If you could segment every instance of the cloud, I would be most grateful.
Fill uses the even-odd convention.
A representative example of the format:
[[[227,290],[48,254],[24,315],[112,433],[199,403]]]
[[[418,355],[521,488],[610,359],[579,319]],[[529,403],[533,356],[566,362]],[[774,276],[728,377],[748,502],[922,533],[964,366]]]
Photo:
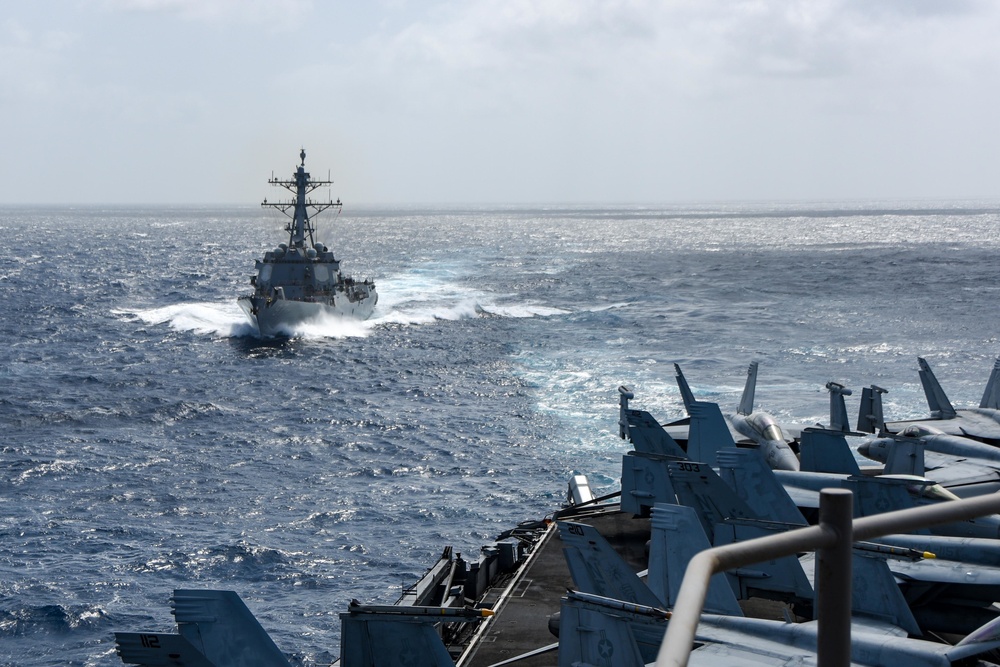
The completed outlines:
[[[913,156],[938,155],[955,163],[971,156],[954,152],[975,138],[954,136],[984,120],[982,109],[995,108],[997,92],[981,82],[995,80],[1000,58],[1000,14],[993,3],[865,2],[850,0],[674,0],[552,0],[548,2],[483,0],[440,5],[404,26],[370,35],[348,69],[330,77],[345,83],[351,99],[383,122],[396,154],[419,154],[419,161],[398,160],[401,172],[441,174],[472,199],[489,198],[489,184],[506,182],[505,190],[527,193],[527,198],[584,200],[595,197],[648,200],[688,192],[697,197],[795,196],[826,196],[823,192],[897,192],[905,188],[887,184],[893,173],[923,182],[909,191],[921,191],[942,173],[932,167],[913,174]],[[478,174],[456,173],[450,165],[478,161]],[[955,172],[948,187],[957,186],[970,174]],[[433,191],[436,184],[424,181],[418,190]],[[982,177],[966,181],[981,189]]]
[[[254,197],[232,188],[194,194],[190,183],[171,184],[166,173],[193,180],[233,172],[233,182],[256,182],[256,171],[282,165],[302,144],[335,174],[345,196],[373,201],[655,201],[689,199],[855,196],[987,191],[996,178],[991,156],[1000,150],[1000,139],[989,133],[1000,90],[988,84],[1000,75],[1000,5],[982,0],[781,0],[447,0],[429,3],[397,0],[353,4],[299,0],[94,0],[56,17],[27,3],[0,24],[0,114],[20,130],[8,147],[11,166],[1,176],[18,176],[42,148],[48,156],[103,189],[100,161],[137,161],[136,173],[157,168],[160,191],[243,202]],[[129,196],[161,201],[170,196],[139,189],[153,187],[137,176]],[[8,179],[8,188],[20,197],[26,190]]]
[[[60,30],[41,30],[31,29],[15,19],[9,18],[0,23],[0,100],[4,100],[4,106],[31,104],[52,94],[54,90],[52,74],[65,60],[66,55],[79,40],[74,34]]]
[[[404,72],[421,85],[479,77],[505,82],[543,81],[548,85],[568,80],[614,86],[620,80],[664,86],[678,93],[698,94],[733,85],[735,79],[869,77],[885,72],[897,74],[903,65],[918,69],[908,79],[929,72],[947,77],[952,63],[971,65],[980,60],[996,63],[999,41],[987,37],[999,27],[997,9],[990,3],[885,2],[873,3],[845,0],[799,0],[787,2],[711,0],[660,2],[640,0],[553,0],[549,2],[485,0],[441,5],[422,18],[393,33],[376,34],[368,40],[369,57],[384,72]]]
[[[118,12],[157,13],[175,16],[183,20],[201,22],[232,21],[255,24],[277,24],[283,26],[297,25],[313,8],[313,0],[102,0],[105,11]]]

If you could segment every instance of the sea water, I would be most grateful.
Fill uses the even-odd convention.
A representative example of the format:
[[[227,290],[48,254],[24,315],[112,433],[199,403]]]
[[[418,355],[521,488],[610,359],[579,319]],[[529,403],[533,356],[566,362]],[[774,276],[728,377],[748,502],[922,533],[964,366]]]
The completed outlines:
[[[886,414],[891,418],[926,416],[915,357],[926,356],[956,407],[975,405],[998,352],[1000,205],[996,202],[865,202],[855,203],[357,209],[319,222],[319,240],[332,247],[349,275],[375,279],[381,298],[371,321],[314,321],[281,340],[258,340],[234,300],[247,291],[255,259],[285,239],[282,222],[254,208],[3,208],[0,214],[5,249],[0,265],[0,416],[0,665],[119,665],[112,632],[173,629],[168,602],[174,588],[219,588],[237,591],[295,665],[327,664],[338,655],[339,617],[351,599],[390,604],[450,545],[471,559],[497,534],[523,520],[542,518],[561,504],[570,475],[585,473],[598,494],[616,491],[626,444],[617,435],[617,388],[624,383],[663,422],[683,416],[672,363],[681,364],[697,396],[734,410],[751,360],[761,362],[756,404],[784,421],[809,424],[828,421],[827,380],[855,389],[874,383],[887,389]]]

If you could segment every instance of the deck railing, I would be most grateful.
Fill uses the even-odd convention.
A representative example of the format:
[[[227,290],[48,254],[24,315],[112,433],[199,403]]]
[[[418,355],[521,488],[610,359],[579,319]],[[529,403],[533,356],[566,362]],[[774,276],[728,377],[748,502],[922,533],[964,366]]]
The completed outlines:
[[[764,561],[807,551],[818,551],[815,581],[817,621],[817,663],[819,667],[847,667],[850,662],[852,543],[941,524],[967,520],[993,513],[1000,513],[1000,493],[885,513],[853,520],[853,495],[847,489],[826,489],[821,492],[819,521],[817,525],[756,539],[709,549],[696,555],[689,563],[656,662],[656,667],[685,667],[688,662],[711,578],[714,574]]]

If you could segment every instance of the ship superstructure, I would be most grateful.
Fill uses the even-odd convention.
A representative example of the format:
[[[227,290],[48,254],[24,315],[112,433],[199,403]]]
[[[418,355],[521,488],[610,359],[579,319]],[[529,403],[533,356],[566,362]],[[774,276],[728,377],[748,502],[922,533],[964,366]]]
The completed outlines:
[[[287,189],[293,196],[292,200],[269,202],[265,199],[261,207],[276,209],[288,217],[288,242],[279,244],[276,249],[266,252],[263,259],[256,261],[256,274],[250,278],[255,292],[238,298],[238,303],[263,337],[288,334],[295,325],[327,316],[367,319],[372,313],[378,299],[375,284],[371,280],[357,281],[341,272],[340,263],[329,248],[316,240],[312,217],[329,209],[341,210],[341,200],[313,201],[309,195],[318,188],[331,185],[332,180],[313,180],[304,167],[306,154],[304,148],[300,153],[300,162],[291,179],[270,178],[269,184]]]

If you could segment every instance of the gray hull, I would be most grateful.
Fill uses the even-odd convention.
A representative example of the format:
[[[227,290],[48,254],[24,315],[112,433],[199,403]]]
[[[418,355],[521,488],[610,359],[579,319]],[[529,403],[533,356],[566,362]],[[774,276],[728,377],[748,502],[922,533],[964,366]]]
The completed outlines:
[[[281,299],[275,299],[268,303],[265,299],[258,297],[239,297],[238,304],[262,336],[269,337],[288,335],[289,331],[298,325],[331,317],[356,320],[364,320],[370,317],[377,302],[377,293],[372,289],[370,297],[353,302],[344,297],[335,299],[334,304]]]

